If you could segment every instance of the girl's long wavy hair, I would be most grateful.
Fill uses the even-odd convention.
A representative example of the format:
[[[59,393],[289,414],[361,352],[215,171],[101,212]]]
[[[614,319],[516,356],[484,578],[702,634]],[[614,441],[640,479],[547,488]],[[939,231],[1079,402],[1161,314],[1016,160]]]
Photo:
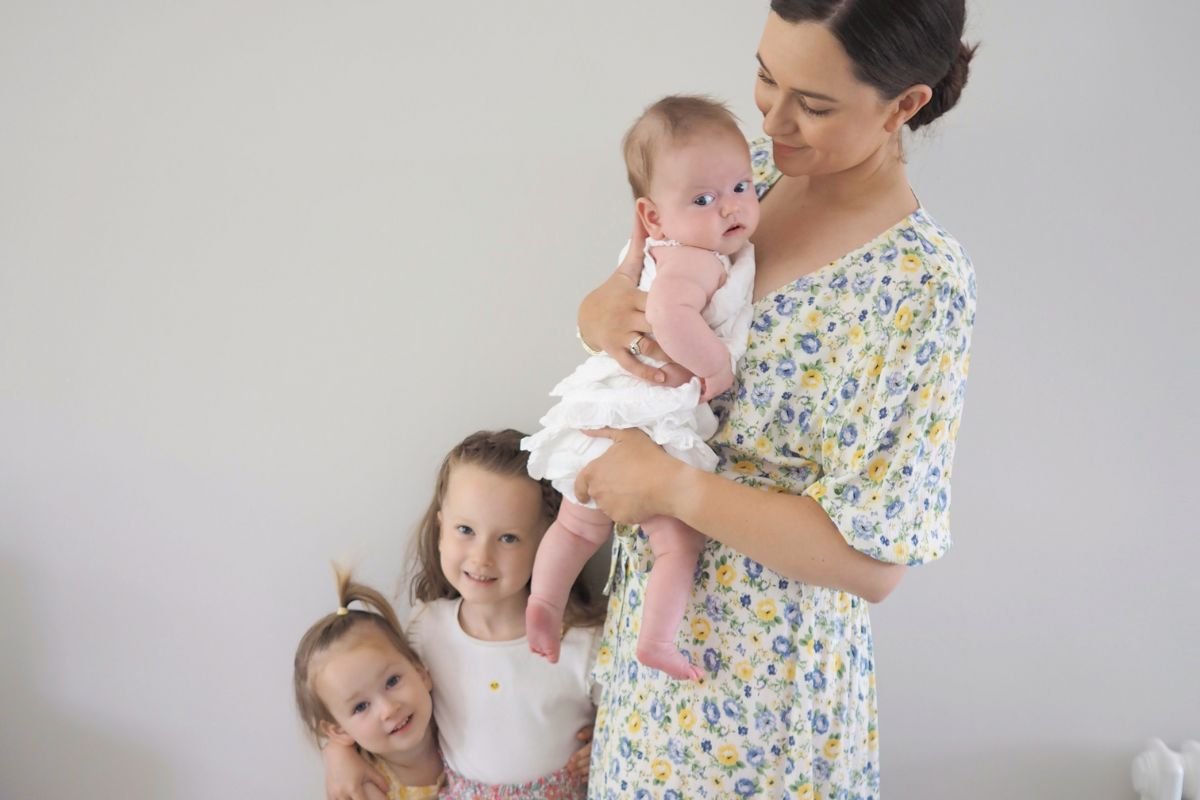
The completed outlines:
[[[411,581],[411,594],[415,601],[429,602],[440,599],[455,599],[460,596],[441,570],[439,549],[440,527],[438,519],[452,470],[460,464],[474,465],[496,475],[508,477],[522,477],[534,482],[527,472],[528,453],[519,448],[524,434],[511,428],[497,431],[481,431],[471,434],[453,448],[442,461],[436,477],[433,496],[420,524],[414,541],[415,555],[415,573]],[[604,623],[606,607],[580,575],[575,581],[569,596],[564,615],[564,626],[569,627],[590,627]],[[547,528],[557,515],[562,495],[545,480],[538,481],[542,495],[542,517]]]
[[[336,724],[332,714],[313,686],[315,675],[313,660],[352,632],[364,626],[371,626],[405,658],[419,669],[425,669],[423,663],[406,638],[394,610],[381,593],[367,586],[354,582],[349,571],[335,567],[338,608],[313,624],[300,640],[294,659],[294,692],[298,710],[304,724],[319,746],[325,738],[321,723]],[[357,601],[367,609],[349,609],[350,604]]]

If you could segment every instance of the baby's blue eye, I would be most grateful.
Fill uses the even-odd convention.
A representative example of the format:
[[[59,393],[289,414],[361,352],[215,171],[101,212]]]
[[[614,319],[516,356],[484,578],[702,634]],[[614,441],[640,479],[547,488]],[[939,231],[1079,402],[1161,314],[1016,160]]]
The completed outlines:
[[[734,188],[734,192],[738,193],[742,193],[746,192],[749,188],[750,184],[748,181],[740,181]]]
[[[693,203],[702,207],[710,205],[715,201],[715,197],[711,194],[705,194],[694,198]]]
[[[390,689],[395,687],[399,683],[401,679],[399,675],[392,675],[387,679],[386,684],[386,688]]]
[[[358,714],[363,712],[367,709],[368,705],[366,701],[362,701],[353,707],[352,714]]]

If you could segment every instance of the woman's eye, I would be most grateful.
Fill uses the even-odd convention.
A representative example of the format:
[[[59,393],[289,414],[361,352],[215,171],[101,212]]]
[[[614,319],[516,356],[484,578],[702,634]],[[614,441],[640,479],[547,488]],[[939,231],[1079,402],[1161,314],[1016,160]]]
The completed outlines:
[[[358,714],[366,711],[368,706],[367,702],[363,701],[354,706],[351,714]]]
[[[390,689],[393,688],[400,683],[401,677],[398,675],[392,675],[387,679],[386,684],[386,688]]]
[[[742,181],[735,185],[733,191],[736,193],[743,193],[749,190],[750,184],[748,181]]]
[[[815,109],[808,105],[803,98],[799,98],[799,104],[804,112],[812,116],[818,117],[828,115],[832,109]]]
[[[461,534],[470,535],[474,532],[469,526],[463,525],[458,525],[455,529]]]
[[[758,79],[767,85],[775,85],[775,82],[760,68],[757,73]]]
[[[695,205],[703,207],[711,205],[715,201],[715,197],[711,194],[705,194],[695,198],[693,202]]]

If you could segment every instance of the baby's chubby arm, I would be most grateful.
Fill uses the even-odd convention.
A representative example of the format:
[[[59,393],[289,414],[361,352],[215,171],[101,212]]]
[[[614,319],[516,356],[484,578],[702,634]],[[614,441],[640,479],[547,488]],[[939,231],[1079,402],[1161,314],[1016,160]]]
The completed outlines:
[[[721,263],[711,251],[688,246],[654,247],[651,252],[655,260],[657,273],[647,298],[646,315],[656,340],[671,359],[703,379],[704,389],[701,400],[706,401],[722,393],[732,385],[733,377],[729,351],[703,319],[701,312],[727,276]]]

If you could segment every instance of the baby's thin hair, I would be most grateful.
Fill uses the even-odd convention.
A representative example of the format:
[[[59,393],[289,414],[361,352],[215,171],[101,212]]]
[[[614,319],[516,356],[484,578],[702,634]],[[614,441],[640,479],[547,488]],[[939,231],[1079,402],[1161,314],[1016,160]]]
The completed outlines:
[[[465,464],[477,466],[493,474],[508,477],[520,477],[538,484],[541,491],[541,514],[543,523],[547,528],[557,515],[562,499],[561,494],[546,480],[535,480],[527,472],[528,453],[520,448],[520,441],[526,435],[512,428],[495,431],[479,431],[471,434],[454,446],[442,461],[435,480],[433,496],[414,537],[415,569],[410,588],[414,601],[429,602],[441,599],[457,599],[460,595],[441,570],[439,549],[440,527],[438,519],[453,467]],[[605,605],[597,600],[581,575],[572,587],[564,614],[564,622],[567,627],[591,627],[603,623],[605,615]]]
[[[665,97],[647,107],[630,128],[623,139],[623,151],[630,185],[635,199],[648,196],[655,157],[664,144],[677,145],[686,143],[701,134],[716,131],[732,133],[740,139],[742,135],[735,115],[722,103],[704,95],[675,94]]]
[[[303,636],[296,651],[294,662],[294,691],[298,710],[304,724],[319,746],[326,738],[320,727],[322,723],[334,724],[335,720],[313,686],[316,674],[312,668],[314,659],[352,632],[364,626],[371,626],[403,656],[415,666],[423,669],[423,664],[405,636],[394,610],[381,593],[367,586],[354,582],[349,571],[335,566],[338,609],[315,622]],[[356,602],[366,606],[366,610],[348,607]]]

